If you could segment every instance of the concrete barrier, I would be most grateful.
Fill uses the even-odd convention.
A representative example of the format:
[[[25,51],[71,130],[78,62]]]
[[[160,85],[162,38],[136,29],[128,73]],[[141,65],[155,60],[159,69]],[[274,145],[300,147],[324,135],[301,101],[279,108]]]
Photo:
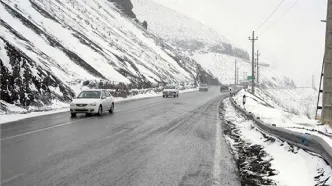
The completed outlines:
[[[271,125],[264,122],[258,118],[253,114],[249,112],[237,105],[233,98],[230,98],[232,105],[239,111],[248,117],[248,118],[253,120],[256,125],[260,130],[273,136],[281,140],[298,147],[315,153],[318,154],[327,161],[330,166],[332,166],[332,149],[330,145],[324,140],[321,137],[313,135],[306,133],[302,133],[289,130]]]

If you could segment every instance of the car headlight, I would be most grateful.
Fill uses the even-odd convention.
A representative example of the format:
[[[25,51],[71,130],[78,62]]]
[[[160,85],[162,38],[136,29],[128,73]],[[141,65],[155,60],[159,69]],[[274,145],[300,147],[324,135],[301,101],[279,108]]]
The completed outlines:
[[[96,106],[96,103],[90,103],[89,106]]]
[[[70,106],[75,106],[75,103],[71,103]]]

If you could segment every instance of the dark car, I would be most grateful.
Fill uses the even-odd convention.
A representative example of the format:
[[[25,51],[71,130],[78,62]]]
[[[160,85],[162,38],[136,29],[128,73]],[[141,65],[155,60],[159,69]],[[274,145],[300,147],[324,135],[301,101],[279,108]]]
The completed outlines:
[[[227,91],[229,90],[228,86],[226,85],[221,85],[220,88],[220,92]]]
[[[207,84],[201,84],[199,87],[199,91],[208,91],[209,88]]]

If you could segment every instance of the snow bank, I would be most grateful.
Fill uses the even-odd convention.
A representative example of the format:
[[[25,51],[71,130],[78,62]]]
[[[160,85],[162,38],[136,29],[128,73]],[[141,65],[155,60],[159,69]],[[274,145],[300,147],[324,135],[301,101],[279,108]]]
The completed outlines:
[[[260,132],[252,121],[245,118],[234,109],[229,100],[224,100],[224,114],[225,120],[229,122],[224,125],[234,124],[235,128],[233,131],[237,131],[241,139],[252,146],[259,145],[268,154],[263,160],[270,162],[270,168],[276,170],[272,172],[277,175],[267,175],[261,174],[261,177],[272,180],[278,185],[302,186],[323,185],[328,185],[332,184],[332,170],[330,166],[328,166],[324,160],[301,149],[292,146],[277,139],[268,136]],[[235,152],[238,144],[237,142],[231,141],[230,143],[234,152]],[[256,175],[256,172],[248,167],[249,174],[253,174]],[[325,184],[321,184],[326,180],[327,180]]]
[[[241,90],[238,94],[234,96],[234,100],[241,105],[241,107],[253,113],[263,121],[270,124],[274,124],[278,127],[286,128],[294,131],[316,135],[324,139],[332,146],[332,130],[329,126],[320,124],[319,121],[308,118],[305,108],[310,100],[301,102],[295,100],[305,100],[307,95],[308,94],[296,94],[292,95],[288,92],[293,92],[295,93],[303,90],[280,90],[280,92],[276,90],[271,91],[262,89],[256,89],[255,96],[244,90]],[[246,95],[246,102],[245,106],[242,105],[243,99],[243,95]],[[285,96],[285,99],[282,99],[283,95]]]

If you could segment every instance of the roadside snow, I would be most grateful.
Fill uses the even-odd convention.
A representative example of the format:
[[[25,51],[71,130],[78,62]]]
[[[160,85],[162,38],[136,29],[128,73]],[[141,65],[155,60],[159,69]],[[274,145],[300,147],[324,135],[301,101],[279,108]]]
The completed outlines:
[[[300,114],[300,110],[308,103],[306,102],[302,102],[290,101],[287,93],[284,100],[282,98],[283,92],[276,92],[276,90],[273,90],[274,94],[270,94],[265,92],[265,90],[257,89],[255,96],[244,90],[241,90],[238,94],[234,96],[234,100],[243,108],[245,107],[242,104],[243,99],[243,95],[246,95],[246,102],[245,106],[246,110],[253,113],[256,117],[260,117],[261,120],[269,124],[274,124],[278,127],[286,128],[290,130],[305,133],[309,133],[323,138],[332,146],[332,131],[330,127],[325,125],[320,124],[320,122],[316,120],[310,119],[304,114]],[[298,94],[293,97],[300,97],[296,100],[300,100],[301,95]],[[278,99],[273,96],[277,95]],[[274,100],[280,100],[277,102]]]
[[[11,114],[1,115],[0,113],[0,124],[2,124],[15,121],[21,120],[34,117],[53,114],[64,112],[67,112],[69,108],[67,107],[68,108],[63,108],[49,111],[33,112],[28,113],[24,114]]]
[[[268,96],[273,97],[274,101],[284,108],[288,110],[289,111],[295,111],[300,114],[303,115],[307,116],[311,119],[312,119],[316,116],[315,115],[317,100],[318,91],[313,89],[314,88],[297,88],[293,89],[264,89],[264,94]]]
[[[241,139],[253,145],[258,145],[263,147],[263,149],[268,155],[265,159],[271,163],[270,167],[275,170],[276,174],[272,176],[266,175],[260,175],[272,180],[278,185],[301,186],[324,185],[332,185],[332,171],[331,167],[326,164],[324,160],[301,149],[292,146],[277,139],[271,138],[264,134],[264,135],[257,129],[252,121],[245,118],[235,110],[228,99],[224,101],[225,116],[225,120],[235,125],[236,129],[240,135]],[[232,148],[236,148],[236,142],[230,141]],[[324,180],[328,181],[323,185]],[[246,171],[252,171],[251,169]]]

